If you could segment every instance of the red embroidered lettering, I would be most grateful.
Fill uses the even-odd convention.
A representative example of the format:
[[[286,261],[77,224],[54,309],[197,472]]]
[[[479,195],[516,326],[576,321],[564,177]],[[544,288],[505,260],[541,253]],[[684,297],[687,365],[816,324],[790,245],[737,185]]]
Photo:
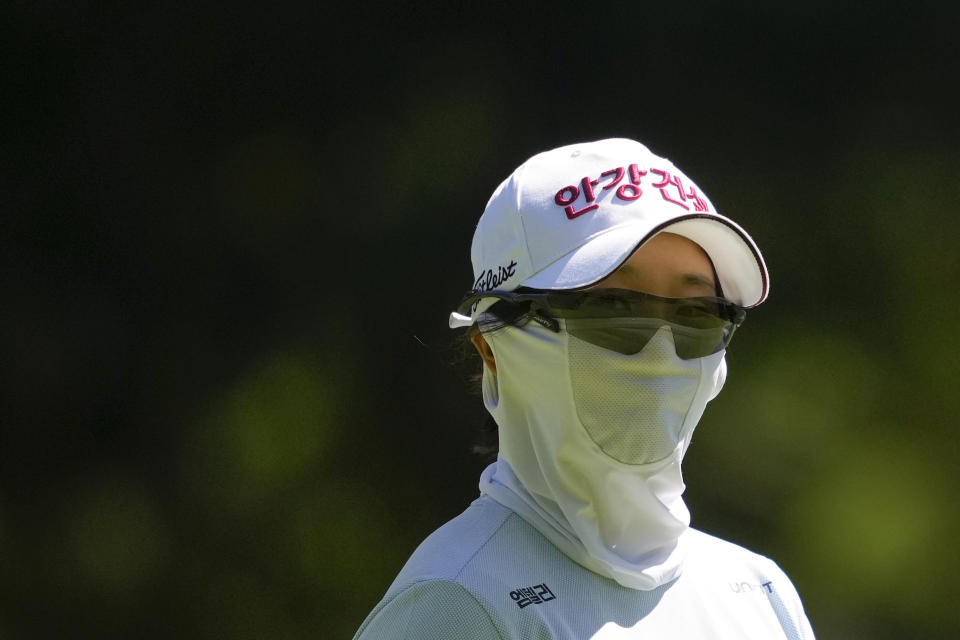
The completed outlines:
[[[651,167],[650,171],[659,175],[663,178],[660,182],[651,184],[659,190],[663,199],[689,210],[689,207],[683,203],[686,197],[680,178],[672,175],[668,172]],[[667,185],[674,185],[679,193],[680,200],[676,200],[670,197],[667,191]]]
[[[588,176],[581,179],[581,184],[585,198],[588,203],[594,202],[596,198],[593,188],[598,184],[598,180],[591,180]]]
[[[589,204],[579,210],[574,209],[573,204],[580,195],[580,189],[573,185],[568,185],[557,192],[555,196],[555,203],[563,207],[568,219],[573,219],[585,213],[599,208],[599,204]],[[584,177],[581,181],[584,190],[585,198],[588,203],[592,202],[596,199],[593,187],[599,182],[595,180],[591,181],[588,177]]]
[[[574,209],[573,205],[569,205],[564,208],[566,215],[569,219],[573,219],[583,214],[588,212],[599,208],[599,204],[591,204],[586,206],[579,210]]]
[[[616,169],[612,169],[601,173],[601,178],[611,175],[615,174],[615,178],[611,181],[602,187],[603,190],[607,190],[612,188],[618,184],[622,180],[624,176],[624,169],[621,167],[617,167]]]
[[[640,170],[637,164],[632,164],[628,167],[631,182],[623,185],[618,188],[616,194],[621,200],[632,201],[639,199],[643,193],[640,187],[641,177],[647,173],[645,170]]]
[[[559,190],[555,196],[555,203],[560,206],[571,205],[579,196],[580,192],[578,187],[570,185]],[[565,196],[566,192],[570,192],[570,196]]]
[[[693,201],[695,211],[701,212],[705,212],[709,210],[707,201],[703,198],[698,193],[695,187],[691,185],[685,197]]]

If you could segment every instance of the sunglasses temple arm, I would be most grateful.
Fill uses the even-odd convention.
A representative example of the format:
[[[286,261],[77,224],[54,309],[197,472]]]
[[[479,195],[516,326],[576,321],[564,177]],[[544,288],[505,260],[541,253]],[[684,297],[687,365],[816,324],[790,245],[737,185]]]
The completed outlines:
[[[556,319],[539,311],[535,311],[531,316],[532,320],[540,324],[555,333],[560,333],[560,328],[559,321]]]

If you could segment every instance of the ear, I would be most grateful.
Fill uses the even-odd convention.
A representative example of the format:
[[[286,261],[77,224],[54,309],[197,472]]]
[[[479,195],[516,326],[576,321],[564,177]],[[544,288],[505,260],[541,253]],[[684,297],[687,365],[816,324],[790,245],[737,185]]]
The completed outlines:
[[[470,336],[470,340],[483,360],[486,365],[495,376],[496,374],[496,365],[494,355],[490,346],[485,339],[480,331],[475,331]]]

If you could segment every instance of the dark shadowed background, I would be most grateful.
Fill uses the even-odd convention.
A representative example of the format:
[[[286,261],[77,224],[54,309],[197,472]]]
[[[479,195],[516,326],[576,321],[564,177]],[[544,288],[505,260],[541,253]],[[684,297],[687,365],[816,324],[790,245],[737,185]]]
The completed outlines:
[[[685,465],[694,525],[772,556],[794,578],[819,638],[956,638],[960,630],[956,601],[960,382],[958,303],[958,11],[943,4],[702,2],[672,4],[472,3],[326,6],[318,3],[175,7],[168,3],[7,3],[0,47],[0,359],[3,375],[0,391],[0,637],[204,637],[349,638],[420,540],[473,499],[483,461],[469,451],[483,417],[446,325],[447,314],[471,283],[468,242],[492,188],[529,155],[561,144],[616,135],[638,138],[691,174],[718,207],[752,232],[773,274],[771,299],[749,316],[729,351],[730,378],[700,426]]]

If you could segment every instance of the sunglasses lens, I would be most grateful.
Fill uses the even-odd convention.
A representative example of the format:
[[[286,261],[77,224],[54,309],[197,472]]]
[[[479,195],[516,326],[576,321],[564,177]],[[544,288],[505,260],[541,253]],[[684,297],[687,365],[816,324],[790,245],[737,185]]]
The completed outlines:
[[[572,336],[584,341],[609,350],[626,355],[638,354],[663,326],[670,326],[677,355],[683,359],[692,359],[707,356],[722,350],[732,335],[732,326],[728,331],[721,327],[702,329],[694,329],[657,319],[641,318],[620,318],[588,319],[566,319],[566,331]]]
[[[621,354],[630,355],[640,352],[658,330],[662,323],[640,318],[625,318],[595,319],[584,318],[580,319],[566,319],[565,326],[567,333],[572,336],[589,343]]]
[[[682,359],[693,359],[707,356],[718,352],[725,348],[733,334],[735,327],[731,325],[723,326],[715,326],[710,328],[696,329],[673,324],[671,328],[678,357]]]

